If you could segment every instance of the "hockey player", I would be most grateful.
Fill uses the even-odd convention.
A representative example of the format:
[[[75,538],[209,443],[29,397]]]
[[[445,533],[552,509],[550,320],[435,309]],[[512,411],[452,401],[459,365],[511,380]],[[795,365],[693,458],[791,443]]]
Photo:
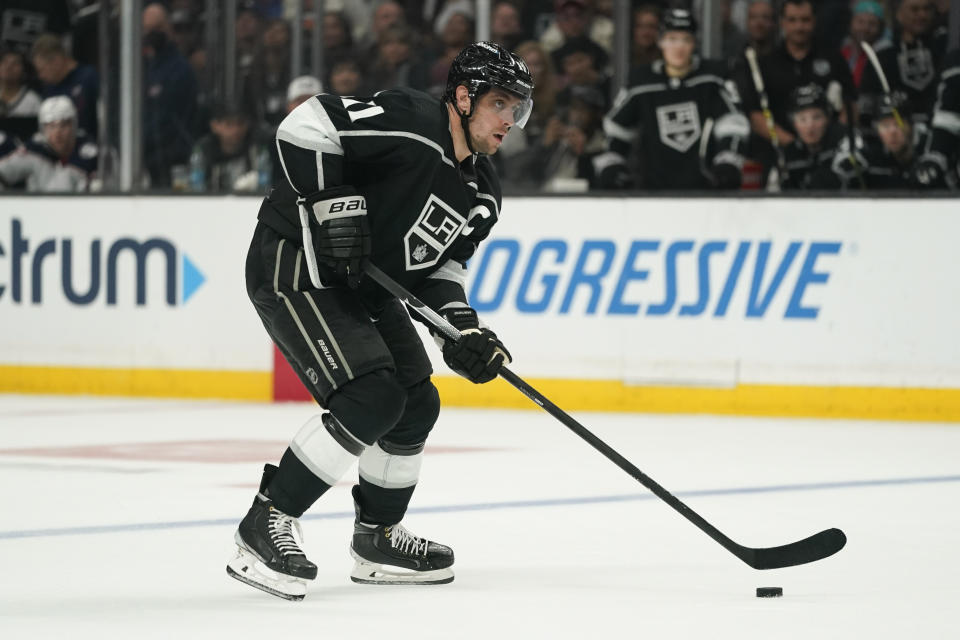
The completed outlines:
[[[452,581],[453,550],[415,535],[400,524],[417,482],[425,441],[439,414],[439,400],[428,357],[402,304],[361,273],[369,259],[453,323],[465,335],[459,342],[442,342],[443,357],[453,370],[475,383],[488,383],[511,358],[494,332],[481,326],[464,293],[465,263],[498,219],[501,201],[499,182],[486,155],[495,154],[512,127],[524,125],[531,109],[532,80],[524,62],[497,45],[483,42],[466,46],[452,63],[442,101],[410,89],[387,90],[372,97],[315,96],[292,111],[279,126],[277,142],[284,172],[262,204],[246,267],[248,292],[269,334],[325,412],[311,419],[297,432],[277,467],[267,464],[254,502],[234,536],[240,552],[226,570],[235,578],[282,598],[301,599],[318,568],[306,558],[297,538],[298,518],[359,459],[359,482],[352,490],[357,517],[350,551],[356,562],[351,579],[366,584],[438,584]]]
[[[937,101],[933,112],[930,135],[916,169],[915,176],[918,184],[925,187],[955,187],[958,180],[958,155],[960,155],[960,50],[954,50],[947,56],[941,75],[941,81],[937,91]]]
[[[797,135],[792,142],[784,147],[785,175],[769,180],[768,184],[779,184],[783,190],[815,189],[836,189],[851,183],[862,171],[865,164],[861,152],[862,143],[857,136],[855,144],[857,156],[850,158],[847,128],[836,121],[824,90],[816,83],[797,87],[791,95],[788,112],[792,126]]]
[[[936,91],[947,45],[946,29],[935,27],[933,0],[900,0],[897,4],[896,19],[897,24],[891,41],[883,40],[876,47],[877,57],[891,90],[904,92],[914,107],[913,118],[918,123],[928,124],[936,97]],[[872,66],[868,66],[864,71],[861,85],[863,121],[868,122],[880,104],[883,92],[881,80]]]
[[[12,152],[0,157],[0,184],[14,185],[25,181],[27,190],[33,192],[83,192],[89,189],[96,172],[99,154],[97,145],[78,130],[76,109],[72,101],[67,96],[55,96],[42,101],[38,114],[38,121],[41,130],[24,147],[16,148],[6,145]]]
[[[748,121],[738,109],[739,100],[733,83],[726,79],[726,65],[718,61],[702,60],[695,53],[696,22],[690,12],[682,9],[670,9],[664,14],[660,42],[663,58],[639,69],[626,90],[621,91],[604,121],[604,130],[608,138],[608,151],[594,159],[594,167],[602,186],[610,188],[637,186],[647,189],[699,189],[715,187],[735,189],[740,187],[742,163],[741,147],[750,131]],[[627,168],[630,151],[639,136],[640,176],[636,181]]]
[[[916,167],[918,158],[928,136],[928,129],[922,124],[912,122],[912,105],[903,92],[894,92],[889,96],[885,96],[878,107],[873,122],[877,140],[868,145],[863,153],[866,163],[864,173],[867,187],[871,189],[906,189],[919,186],[916,180]]]

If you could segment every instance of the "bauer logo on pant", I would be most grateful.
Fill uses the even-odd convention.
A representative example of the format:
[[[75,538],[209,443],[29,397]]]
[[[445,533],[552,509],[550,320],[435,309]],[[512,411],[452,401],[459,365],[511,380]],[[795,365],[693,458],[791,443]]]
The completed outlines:
[[[460,234],[466,222],[465,218],[435,195],[431,193],[417,220],[404,237],[406,270],[414,270],[428,268],[436,265],[444,251],[450,247]]]
[[[696,103],[692,101],[658,107],[656,111],[660,138],[664,144],[681,152],[685,152],[693,146],[700,137],[701,127]]]

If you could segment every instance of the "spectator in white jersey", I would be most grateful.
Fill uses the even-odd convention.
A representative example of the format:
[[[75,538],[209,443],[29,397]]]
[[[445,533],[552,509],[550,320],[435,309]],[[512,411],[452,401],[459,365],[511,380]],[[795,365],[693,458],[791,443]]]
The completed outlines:
[[[9,186],[25,183],[28,192],[84,192],[89,190],[97,168],[98,149],[95,143],[78,130],[77,111],[72,101],[67,96],[56,96],[44,100],[39,109],[38,119],[41,129],[37,135],[23,146],[15,147],[8,142],[0,141],[0,169],[0,185]]]

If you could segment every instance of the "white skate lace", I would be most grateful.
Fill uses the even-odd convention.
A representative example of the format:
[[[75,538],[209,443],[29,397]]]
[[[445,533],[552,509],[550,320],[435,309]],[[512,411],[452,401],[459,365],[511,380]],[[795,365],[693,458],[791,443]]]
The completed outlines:
[[[280,552],[282,556],[295,555],[305,555],[293,534],[295,529],[299,538],[303,539],[302,530],[298,520],[275,509],[271,509],[269,517],[269,530],[271,539]]]
[[[412,534],[400,525],[395,525],[387,528],[386,535],[391,541],[391,546],[403,553],[410,555],[426,555],[428,540],[420,538]]]

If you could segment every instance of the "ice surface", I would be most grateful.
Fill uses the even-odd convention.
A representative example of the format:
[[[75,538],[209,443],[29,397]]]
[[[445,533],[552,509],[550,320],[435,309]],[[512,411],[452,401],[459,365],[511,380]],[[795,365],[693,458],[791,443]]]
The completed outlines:
[[[732,538],[749,546],[783,545],[834,525],[845,530],[850,542],[838,555],[808,566],[761,572],[748,568],[544,412],[445,409],[432,435],[418,489],[405,523],[414,531],[455,547],[455,583],[433,587],[376,587],[351,584],[348,545],[353,519],[347,479],[318,502],[304,519],[305,549],[321,570],[303,602],[291,604],[230,580],[223,568],[233,552],[232,532],[251,501],[263,462],[277,460],[288,440],[316,409],[306,404],[283,405],[0,395],[0,478],[5,496],[0,518],[0,634],[4,638],[415,638],[960,638],[954,607],[960,596],[957,542],[960,525],[960,425],[580,413],[580,421]],[[782,586],[784,598],[757,599],[757,586]]]

